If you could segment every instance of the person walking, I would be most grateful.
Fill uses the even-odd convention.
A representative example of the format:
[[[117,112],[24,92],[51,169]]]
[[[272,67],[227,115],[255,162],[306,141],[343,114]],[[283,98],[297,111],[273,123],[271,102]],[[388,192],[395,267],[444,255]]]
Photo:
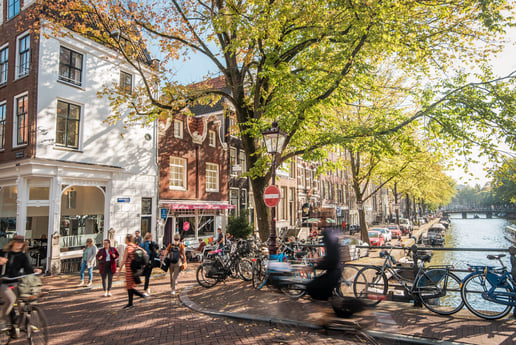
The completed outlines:
[[[132,234],[128,234],[125,240],[126,248],[124,252],[123,260],[118,273],[118,278],[120,275],[123,267],[125,266],[126,270],[125,269],[126,288],[128,292],[128,304],[121,309],[125,309],[123,310],[134,308],[133,301],[134,294],[138,296],[145,299],[147,297],[142,293],[135,289],[137,285],[135,281],[134,274],[131,268],[131,262],[134,258],[134,252],[137,247],[134,242],[134,237]]]
[[[140,234],[140,231],[136,230],[138,231],[135,231],[134,243],[138,246],[141,246],[143,242],[143,240]]]
[[[86,268],[88,271],[89,281],[87,285],[88,287],[92,285],[93,273],[93,269],[96,264],[96,258],[97,248],[91,238],[86,239],[86,246],[83,250],[83,255],[81,263],[80,276],[81,280],[78,286],[84,286],[84,275]]]
[[[101,275],[102,279],[102,283],[104,292],[104,297],[111,297],[112,278],[116,271],[116,261],[119,257],[119,254],[116,248],[112,247],[109,239],[105,239],[103,242],[103,248],[97,252],[96,258],[99,262],[99,271]]]
[[[154,262],[156,256],[156,252],[159,246],[152,240],[153,238],[152,234],[149,232],[144,236],[144,241],[141,247],[146,251],[149,257],[149,260],[143,271],[145,279],[144,286],[144,294],[148,296],[150,295],[150,286],[149,288],[150,281],[150,277],[152,273]]]
[[[180,235],[176,233],[173,238],[173,242],[167,246],[166,252],[166,256],[168,256],[170,264],[169,265],[170,279],[171,291],[171,295],[175,295],[175,291],[180,271],[181,271],[181,266],[186,265],[186,258],[184,245],[180,244]]]

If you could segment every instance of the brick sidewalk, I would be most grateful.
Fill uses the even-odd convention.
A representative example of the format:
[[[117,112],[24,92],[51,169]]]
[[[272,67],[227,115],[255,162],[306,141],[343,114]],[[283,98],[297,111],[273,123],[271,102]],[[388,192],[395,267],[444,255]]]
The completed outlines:
[[[93,289],[76,288],[78,281],[78,275],[64,275],[43,278],[45,290],[49,291],[40,302],[47,315],[51,337],[49,343],[54,345],[87,344],[143,344],[147,345],[168,344],[280,344],[348,344],[352,345],[361,344],[360,340],[348,335],[335,332],[329,334],[319,331],[300,327],[281,325],[271,325],[263,322],[241,321],[220,317],[214,317],[193,311],[185,306],[177,296],[170,296],[169,275],[155,277],[151,282],[152,294],[148,301],[142,302],[140,298],[135,299],[136,308],[125,312],[121,309],[127,302],[127,293],[121,281],[117,282],[112,290],[113,297],[102,297],[103,291],[98,288],[100,280],[94,279]],[[179,296],[185,287],[195,284],[195,265],[191,265],[180,277]],[[204,295],[209,296],[216,290],[205,290]],[[10,344],[23,344],[27,342],[20,339]],[[224,288],[223,283],[217,289]]]

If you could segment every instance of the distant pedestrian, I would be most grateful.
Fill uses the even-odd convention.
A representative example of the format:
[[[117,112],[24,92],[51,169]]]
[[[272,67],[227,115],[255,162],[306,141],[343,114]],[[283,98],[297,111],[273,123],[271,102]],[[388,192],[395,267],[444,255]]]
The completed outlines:
[[[145,266],[143,271],[145,279],[144,286],[144,294],[148,296],[150,295],[150,286],[149,288],[150,281],[150,277],[152,273],[155,257],[156,259],[156,252],[159,246],[152,240],[153,238],[152,234],[149,232],[145,235],[143,244],[141,246],[147,253],[149,256],[149,260],[147,265]]]
[[[123,258],[118,275],[119,277],[122,269],[125,265],[126,271],[125,269],[126,288],[128,292],[128,304],[123,307],[124,310],[134,308],[133,301],[134,294],[142,298],[147,297],[142,293],[135,289],[137,285],[135,282],[134,273],[131,268],[131,262],[134,258],[134,252],[137,247],[134,242],[134,236],[131,234],[127,234],[125,241],[126,247]]]
[[[141,246],[143,242],[143,239],[140,234],[140,231],[136,230],[138,231],[135,231],[134,242],[137,246]]]
[[[93,277],[93,269],[96,264],[96,258],[97,248],[91,238],[86,239],[86,246],[83,250],[83,255],[81,263],[80,274],[81,281],[80,282],[79,287],[84,285],[84,274],[86,269],[88,270],[88,274],[89,280],[87,286],[91,286]]]
[[[217,230],[218,233],[217,238],[215,243],[218,247],[218,249],[222,248],[224,246],[225,238],[223,232],[222,234],[222,229],[219,227]]]
[[[167,246],[166,252],[166,256],[168,256],[170,264],[169,265],[170,278],[171,292],[172,295],[175,295],[175,291],[180,271],[182,266],[186,266],[186,260],[185,249],[184,245],[180,244],[180,235],[176,233],[173,238],[173,242]]]
[[[116,261],[119,257],[119,253],[115,247],[111,247],[111,243],[109,239],[105,239],[103,242],[103,248],[98,251],[96,257],[99,262],[99,271],[102,279],[102,283],[104,292],[104,297],[111,297],[112,278],[116,271]]]

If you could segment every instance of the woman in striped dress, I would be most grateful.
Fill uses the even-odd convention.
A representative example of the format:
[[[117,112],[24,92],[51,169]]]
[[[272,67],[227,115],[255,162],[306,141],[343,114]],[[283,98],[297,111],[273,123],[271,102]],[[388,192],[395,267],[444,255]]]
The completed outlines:
[[[128,292],[128,304],[123,307],[124,310],[134,308],[133,301],[134,294],[144,299],[146,296],[140,292],[135,289],[137,285],[134,279],[134,274],[131,268],[131,262],[134,257],[134,253],[136,246],[134,243],[134,237],[132,234],[128,234],[125,241],[126,245],[122,262],[118,275],[120,276],[120,273],[125,264],[126,269],[125,273],[126,283],[126,288]]]

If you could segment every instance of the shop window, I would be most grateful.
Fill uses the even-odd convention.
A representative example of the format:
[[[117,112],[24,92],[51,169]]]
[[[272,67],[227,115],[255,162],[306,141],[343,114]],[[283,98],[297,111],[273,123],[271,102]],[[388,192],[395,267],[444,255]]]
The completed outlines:
[[[29,192],[29,200],[49,200],[49,187],[30,187]]]

